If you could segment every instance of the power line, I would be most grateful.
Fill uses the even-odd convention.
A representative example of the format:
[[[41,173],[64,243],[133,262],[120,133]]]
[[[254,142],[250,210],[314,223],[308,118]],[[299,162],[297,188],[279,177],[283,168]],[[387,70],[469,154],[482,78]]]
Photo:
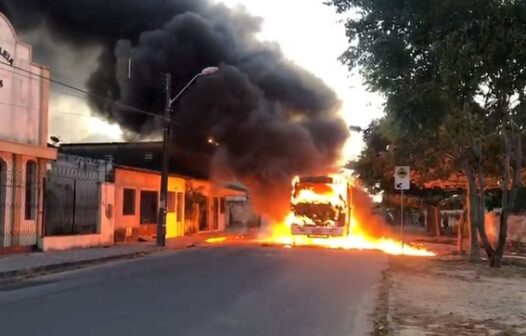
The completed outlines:
[[[114,105],[119,106],[125,108],[122,112],[134,112],[150,116],[156,118],[161,118],[163,117],[154,113],[139,109],[120,102],[114,100],[108,97],[101,96],[76,87],[74,86],[42,75],[16,66],[11,66],[10,64],[0,61],[0,65],[10,66],[7,68],[3,67],[2,69],[6,71],[11,72],[12,74],[21,76],[28,79],[32,80],[35,78],[28,77],[14,71],[11,68],[27,73],[31,75],[36,76],[42,79],[48,80],[52,83],[56,84],[69,89],[75,92],[110,103]]]
[[[68,115],[73,116],[88,118],[102,119],[97,116],[93,115],[82,114],[72,113],[74,112],[69,112],[53,110],[51,111],[51,115],[56,114]]]
[[[87,118],[92,118],[99,119],[103,120],[102,116],[75,113],[71,112],[61,111],[52,109],[51,111],[51,115],[56,114],[68,115]],[[10,103],[0,102],[0,105],[15,107],[20,108],[28,108],[31,106],[12,104]]]

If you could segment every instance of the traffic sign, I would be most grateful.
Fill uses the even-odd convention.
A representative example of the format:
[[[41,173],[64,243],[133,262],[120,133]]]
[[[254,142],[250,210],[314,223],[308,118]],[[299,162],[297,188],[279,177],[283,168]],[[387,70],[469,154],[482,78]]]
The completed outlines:
[[[397,166],[396,165],[394,174],[395,184],[395,189],[398,190],[409,190],[410,188],[410,167],[408,166]]]

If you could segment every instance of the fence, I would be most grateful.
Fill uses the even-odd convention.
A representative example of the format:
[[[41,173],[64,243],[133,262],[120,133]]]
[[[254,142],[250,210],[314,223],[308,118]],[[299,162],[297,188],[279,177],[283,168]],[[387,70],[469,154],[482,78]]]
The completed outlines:
[[[101,185],[106,176],[107,164],[103,161],[61,154],[46,177],[44,185],[44,236],[82,235],[99,233],[100,227],[101,195]]]
[[[4,162],[0,159],[0,247],[19,246],[28,246],[36,244],[39,201],[39,195],[41,195],[41,189],[40,178],[36,162],[29,161],[23,170],[16,170],[8,169]]]

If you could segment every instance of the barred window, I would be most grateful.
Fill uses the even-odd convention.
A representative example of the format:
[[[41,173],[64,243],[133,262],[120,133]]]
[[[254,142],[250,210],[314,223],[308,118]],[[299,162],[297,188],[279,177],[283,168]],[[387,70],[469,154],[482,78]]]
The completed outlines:
[[[25,193],[25,220],[36,220],[37,194],[38,189],[37,186],[37,166],[36,162],[32,161],[28,161],[26,164]]]
[[[128,215],[135,215],[136,194],[136,190],[132,189],[125,188],[123,191],[123,215],[127,216]]]
[[[154,191],[147,191],[141,190],[140,195],[140,223],[143,225],[155,224],[157,220],[158,206],[158,193]]]

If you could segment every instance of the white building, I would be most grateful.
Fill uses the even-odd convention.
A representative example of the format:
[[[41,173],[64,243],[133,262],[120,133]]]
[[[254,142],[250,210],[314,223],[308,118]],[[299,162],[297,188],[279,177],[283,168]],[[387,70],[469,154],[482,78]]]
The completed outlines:
[[[43,179],[48,162],[56,158],[56,149],[47,147],[48,131],[49,70],[32,62],[32,48],[18,40],[13,27],[4,15],[0,12],[0,253],[7,248],[28,247],[36,245],[42,229],[42,193]]]

